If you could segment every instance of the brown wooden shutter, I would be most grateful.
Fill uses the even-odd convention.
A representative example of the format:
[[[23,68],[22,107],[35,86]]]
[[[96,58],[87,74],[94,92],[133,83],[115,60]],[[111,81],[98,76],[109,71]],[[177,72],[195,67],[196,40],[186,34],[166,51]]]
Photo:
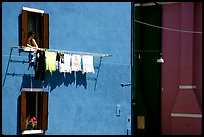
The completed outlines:
[[[42,125],[42,130],[47,130],[48,120],[48,92],[42,92],[42,116],[41,121],[42,119],[41,123]]]
[[[42,44],[40,45],[42,49],[43,48],[49,49],[49,14],[44,13],[41,19],[41,33],[42,39],[41,40],[43,41],[39,42]]]
[[[25,130],[26,128],[26,93],[27,92],[23,91],[21,93],[21,122],[20,120],[21,126],[21,131]]]
[[[21,27],[22,39],[21,44],[23,44],[19,46],[27,46],[27,32],[28,34],[27,30],[28,32],[27,23],[27,11],[23,10],[22,11],[22,18],[21,22],[22,20],[21,24],[22,23]]]

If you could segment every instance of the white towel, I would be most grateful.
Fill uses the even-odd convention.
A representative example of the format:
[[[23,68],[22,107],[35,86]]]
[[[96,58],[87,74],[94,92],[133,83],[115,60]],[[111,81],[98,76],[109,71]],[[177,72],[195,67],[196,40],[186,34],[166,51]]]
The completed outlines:
[[[72,64],[71,62],[72,66],[71,64],[71,70],[74,71],[81,71],[81,57],[82,56],[78,55],[73,54],[72,57],[71,61],[72,59]]]
[[[83,68],[82,72],[83,74],[86,73],[94,73],[93,57],[94,56],[88,55],[84,55],[82,56]]]
[[[61,59],[59,66],[59,70],[61,73],[64,72],[71,73],[70,59],[71,55],[70,57],[70,54],[64,54],[64,57],[61,57],[60,61]]]

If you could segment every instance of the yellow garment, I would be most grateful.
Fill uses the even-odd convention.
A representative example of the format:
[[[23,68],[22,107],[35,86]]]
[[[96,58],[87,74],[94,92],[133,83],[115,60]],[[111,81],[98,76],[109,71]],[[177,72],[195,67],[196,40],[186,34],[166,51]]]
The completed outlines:
[[[46,51],[45,53],[46,61],[46,71],[50,71],[51,74],[53,72],[56,71],[56,54],[57,56],[56,52],[50,52]]]

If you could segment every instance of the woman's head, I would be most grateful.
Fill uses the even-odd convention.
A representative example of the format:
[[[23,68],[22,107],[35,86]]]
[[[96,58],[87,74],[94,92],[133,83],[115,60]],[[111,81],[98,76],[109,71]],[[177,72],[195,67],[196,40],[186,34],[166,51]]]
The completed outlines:
[[[31,30],[28,34],[28,38],[32,38],[33,39],[35,35],[36,34],[32,31]]]

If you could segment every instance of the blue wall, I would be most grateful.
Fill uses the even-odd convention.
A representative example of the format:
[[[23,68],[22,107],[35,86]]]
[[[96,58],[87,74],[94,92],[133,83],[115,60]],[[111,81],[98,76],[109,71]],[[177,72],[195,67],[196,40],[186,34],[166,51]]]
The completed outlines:
[[[11,63],[7,72],[17,74],[13,76],[7,74],[4,86],[3,83],[9,57],[10,50],[10,46],[18,46],[19,26],[18,17],[23,7],[24,6],[43,10],[50,15],[49,22],[49,27],[50,31],[49,42],[50,49],[71,50],[71,51],[88,52],[112,54],[112,57],[103,58],[97,81],[96,90],[94,90],[95,80],[88,77],[96,77],[97,73],[89,74],[85,77],[78,75],[70,75],[65,78],[60,73],[53,73],[53,76],[46,72],[46,76],[44,88],[49,92],[48,114],[48,129],[44,134],[123,134],[127,134],[127,117],[131,115],[131,87],[121,88],[120,83],[131,81],[131,3],[125,2],[120,3],[116,2],[112,3],[86,2],[78,3],[80,2],[53,2],[25,2],[20,3],[10,2],[3,2],[2,5],[2,133],[16,135],[18,130],[17,124],[19,120],[17,115],[19,110],[18,101],[22,87],[29,87],[41,87],[41,82],[35,80],[29,77],[29,74],[35,74],[32,68],[28,70],[28,64],[16,63]],[[21,60],[29,58],[26,53],[19,54],[15,49],[13,53],[13,58]],[[116,117],[116,105],[121,104],[121,115]],[[98,67],[99,57],[94,57],[94,65]]]

